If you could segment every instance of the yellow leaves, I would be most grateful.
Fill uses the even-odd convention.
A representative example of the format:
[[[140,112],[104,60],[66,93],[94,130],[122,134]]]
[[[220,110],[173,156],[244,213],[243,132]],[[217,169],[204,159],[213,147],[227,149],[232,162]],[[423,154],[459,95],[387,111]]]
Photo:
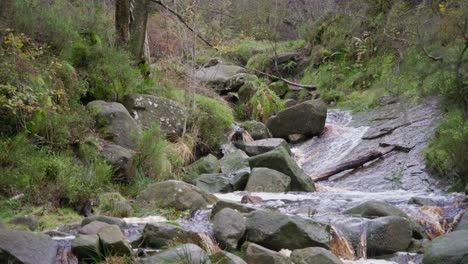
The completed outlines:
[[[446,5],[442,3],[440,3],[439,6],[439,11],[442,13],[444,13],[446,9]]]

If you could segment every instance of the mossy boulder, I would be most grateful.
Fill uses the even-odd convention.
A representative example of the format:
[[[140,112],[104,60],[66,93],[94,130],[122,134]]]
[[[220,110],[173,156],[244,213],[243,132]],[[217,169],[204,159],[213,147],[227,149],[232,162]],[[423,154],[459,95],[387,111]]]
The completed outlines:
[[[244,216],[239,212],[230,208],[225,208],[215,215],[212,220],[214,233],[217,240],[220,243],[221,247],[226,249],[230,251],[237,249],[239,241],[242,239],[246,230],[246,226]]]
[[[223,193],[232,192],[233,190],[230,179],[226,174],[218,173],[216,174],[203,174],[197,177],[195,181],[195,185],[204,191],[208,193]]]
[[[311,178],[307,175],[303,171],[290,156],[287,150],[283,148],[277,148],[273,150],[256,156],[249,159],[249,163],[251,168],[256,168],[260,167],[267,168],[278,171],[284,174],[289,176],[291,179],[290,191],[315,191],[315,187],[314,183]]]
[[[99,237],[95,234],[91,235],[85,235],[81,234],[76,236],[71,245],[71,249],[73,254],[77,257],[80,262],[87,263],[91,263],[95,260],[102,256]]]
[[[204,67],[195,72],[195,78],[199,80],[203,83],[208,87],[216,90],[217,91],[222,91],[228,84],[231,79],[236,75],[242,73],[246,73],[245,69],[241,67],[233,65],[229,65],[218,63],[219,64],[209,67]]]
[[[255,140],[259,140],[269,138],[271,138],[271,134],[265,124],[261,122],[252,120],[253,121],[246,121],[240,124],[240,127],[245,129],[252,137]]]
[[[128,200],[125,199],[120,193],[115,192],[105,193],[98,196],[99,204],[98,210],[102,214],[118,217],[130,217],[133,213],[133,209]]]
[[[240,150],[234,150],[234,151],[230,153],[225,156],[220,160],[220,164],[222,173],[230,174],[235,172],[249,167],[248,159],[249,157],[244,151]]]
[[[192,175],[192,177],[203,174],[220,173],[221,171],[221,166],[219,161],[214,155],[210,154],[206,156],[199,159],[190,165],[186,168],[188,172]]]
[[[457,231],[443,235],[433,240],[425,249],[424,253],[423,264],[464,264],[468,263],[468,230],[461,230]]]
[[[133,181],[135,177],[136,173],[136,169],[134,165],[134,152],[131,150],[118,145],[113,144],[109,144],[104,146],[101,152],[101,156],[113,167],[114,171],[113,176],[113,180],[120,182],[124,182],[129,183]]]
[[[155,264],[178,263],[196,263],[211,264],[208,254],[202,249],[198,246],[194,244],[184,244],[176,247],[165,250],[154,255],[153,256],[141,259],[141,264]]]
[[[238,93],[239,101],[243,103],[248,103],[250,100],[252,96],[254,96],[258,89],[252,82],[247,82],[239,89]]]
[[[142,237],[142,246],[159,249],[164,248],[168,246],[172,243],[180,242],[185,243],[190,242],[188,241],[194,242],[198,239],[198,235],[195,232],[187,231],[177,226],[172,224],[162,223],[149,223],[144,226]]]
[[[140,127],[136,121],[132,117],[127,110],[122,104],[114,102],[107,102],[99,100],[88,103],[87,108],[95,119],[97,128],[103,137],[125,148],[134,149],[137,147],[136,137],[141,131]]]
[[[320,134],[324,128],[327,114],[327,108],[324,102],[320,100],[310,100],[285,109],[277,113],[278,114],[269,118],[266,124],[271,133],[276,137],[287,139],[289,135],[300,134],[310,137],[315,136]]]
[[[254,168],[252,171],[247,184],[245,190],[249,192],[268,192],[272,193],[281,192],[286,192],[289,190],[291,179],[290,177],[280,172],[271,169],[265,168]]]
[[[110,225],[103,228],[98,232],[99,239],[102,247],[102,251],[108,254],[118,256],[129,256],[133,253],[130,245],[123,234],[119,227],[115,225]]]
[[[378,218],[368,222],[367,227],[367,256],[375,256],[393,253],[407,250],[412,240],[412,231],[411,222],[407,219],[395,216],[384,217]]]
[[[162,208],[175,208],[181,210],[196,210],[204,208],[211,204],[213,204],[217,201],[216,197],[204,191],[198,187],[181,181],[171,180],[157,183],[151,185],[141,193],[138,195],[136,200],[139,205],[145,208],[149,207]]]
[[[288,144],[285,139],[279,138],[267,138],[269,139],[264,139],[247,142],[244,142],[236,144],[240,149],[244,150],[247,155],[250,156],[254,156],[265,153],[274,149],[281,147],[288,151],[291,155],[291,151]]]

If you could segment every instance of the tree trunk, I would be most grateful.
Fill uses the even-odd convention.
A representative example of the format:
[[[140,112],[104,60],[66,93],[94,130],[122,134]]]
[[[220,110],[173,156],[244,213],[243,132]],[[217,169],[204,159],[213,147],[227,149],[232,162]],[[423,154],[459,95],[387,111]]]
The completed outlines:
[[[130,33],[130,0],[116,0],[115,18],[116,36],[117,34],[116,43],[117,45],[123,47],[127,45],[129,41]]]
[[[140,63],[147,62],[145,56],[145,43],[147,31],[147,23],[149,11],[149,0],[132,0],[133,6],[131,14],[130,27],[130,50],[136,60]]]

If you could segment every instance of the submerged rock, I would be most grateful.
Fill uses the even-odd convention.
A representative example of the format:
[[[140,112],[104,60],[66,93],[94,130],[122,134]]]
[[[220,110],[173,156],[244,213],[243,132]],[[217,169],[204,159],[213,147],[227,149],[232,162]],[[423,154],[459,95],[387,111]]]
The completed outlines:
[[[292,106],[281,111],[275,116],[272,117],[268,120],[266,125],[275,138],[276,137],[287,139],[289,135],[296,134],[301,134],[310,137],[318,135],[321,133],[324,127],[327,113],[327,106],[320,100],[311,100]]]
[[[288,152],[283,148],[278,148],[263,154],[258,155],[249,159],[249,163],[251,168],[255,168],[262,167],[272,169],[280,172],[287,175],[291,178],[291,182],[290,191],[315,191],[315,186],[313,180],[307,175],[303,171],[290,156]]]
[[[249,192],[269,192],[273,193],[280,192],[285,192],[289,190],[291,179],[290,177],[280,172],[271,169],[265,168],[254,168],[252,171],[247,184],[245,190]]]
[[[35,233],[0,229],[0,263],[11,263],[34,264],[52,264],[56,262],[57,244],[49,236],[42,234]]]
[[[293,251],[291,255],[291,262],[295,264],[342,264],[343,262],[331,252],[323,248],[317,247],[308,247],[310,248],[298,249]]]
[[[287,249],[294,250],[309,247],[320,247],[329,248],[330,240],[329,226],[298,217],[292,217],[276,212],[262,210],[258,210],[248,214],[246,224],[247,228],[246,235],[246,240],[253,242],[268,248],[276,250]]]
[[[252,243],[248,243],[245,250],[245,259],[247,263],[252,264],[289,264],[289,261],[287,257],[275,251],[268,249],[256,244]]]
[[[136,136],[140,133],[141,129],[137,123],[122,104],[114,102],[107,102],[98,100],[90,102],[87,107],[95,119],[96,121],[96,126],[104,138],[113,142],[125,148],[134,149],[137,147]]]
[[[160,252],[150,257],[145,258],[141,259],[141,264],[154,264],[177,263],[196,263],[211,264],[208,254],[202,249],[198,246],[194,244],[185,244]]]
[[[468,263],[468,230],[461,230],[446,234],[435,239],[425,248],[424,255],[423,264],[464,264]]]
[[[237,249],[239,241],[241,240],[244,235],[246,228],[245,220],[243,215],[237,211],[229,208],[224,208],[218,213],[214,216],[212,221],[214,230],[215,236],[221,247],[230,251]]]
[[[130,94],[124,97],[124,105],[136,121],[144,128],[148,128],[155,123],[159,124],[160,131],[164,134],[175,135],[181,135],[183,131],[187,110],[177,102],[166,98],[158,97],[152,95]]]
[[[151,185],[145,190],[137,196],[137,202],[141,207],[155,206],[162,208],[175,208],[181,210],[197,210],[202,208],[206,208],[209,204],[213,204],[217,201],[216,197],[204,191],[198,187],[181,181],[170,180],[168,181],[160,182]]]

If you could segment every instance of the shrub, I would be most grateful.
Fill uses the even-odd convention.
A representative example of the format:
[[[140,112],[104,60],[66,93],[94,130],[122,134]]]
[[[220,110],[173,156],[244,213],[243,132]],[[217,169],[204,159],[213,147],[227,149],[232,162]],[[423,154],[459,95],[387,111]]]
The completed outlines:
[[[466,184],[468,181],[468,165],[466,161],[466,154],[468,151],[468,124],[464,118],[463,113],[461,109],[451,109],[445,116],[444,120],[440,123],[435,136],[430,143],[425,152],[425,158],[427,166],[440,176],[455,181],[459,180]]]
[[[265,83],[259,81],[255,83],[257,90],[254,94],[249,101],[252,111],[251,115],[251,119],[266,122],[269,117],[284,109],[285,107],[284,102],[272,91],[268,87]]]

